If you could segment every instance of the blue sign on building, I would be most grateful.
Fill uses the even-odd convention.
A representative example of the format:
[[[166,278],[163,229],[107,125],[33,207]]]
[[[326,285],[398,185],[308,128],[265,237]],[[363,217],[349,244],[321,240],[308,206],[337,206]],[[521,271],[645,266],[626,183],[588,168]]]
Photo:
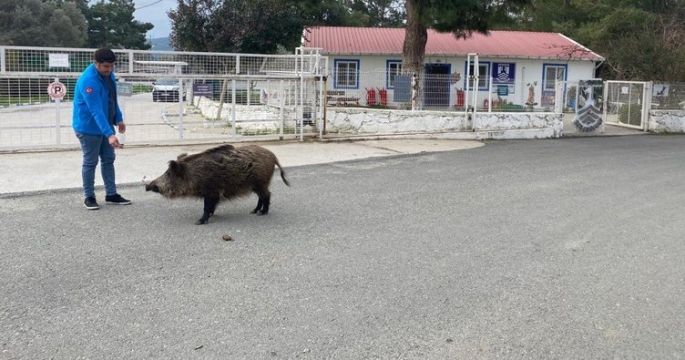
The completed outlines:
[[[493,84],[513,84],[515,81],[515,73],[516,63],[493,63],[492,70]]]

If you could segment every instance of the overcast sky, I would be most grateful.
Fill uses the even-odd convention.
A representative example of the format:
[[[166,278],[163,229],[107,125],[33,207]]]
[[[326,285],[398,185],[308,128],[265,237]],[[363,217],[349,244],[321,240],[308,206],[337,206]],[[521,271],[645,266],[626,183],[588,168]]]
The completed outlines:
[[[171,26],[167,13],[168,10],[177,8],[177,0],[134,0],[136,10],[134,14],[135,19],[141,22],[148,22],[154,24],[154,29],[153,29],[147,33],[147,38],[158,38],[170,36]]]

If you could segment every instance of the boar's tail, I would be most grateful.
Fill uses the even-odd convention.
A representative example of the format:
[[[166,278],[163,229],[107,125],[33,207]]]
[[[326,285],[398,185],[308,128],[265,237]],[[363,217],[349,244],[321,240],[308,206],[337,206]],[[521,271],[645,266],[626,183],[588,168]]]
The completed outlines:
[[[278,167],[280,171],[281,177],[284,183],[288,186],[290,186],[290,184],[282,167],[278,160],[276,158],[276,162],[275,162]]]

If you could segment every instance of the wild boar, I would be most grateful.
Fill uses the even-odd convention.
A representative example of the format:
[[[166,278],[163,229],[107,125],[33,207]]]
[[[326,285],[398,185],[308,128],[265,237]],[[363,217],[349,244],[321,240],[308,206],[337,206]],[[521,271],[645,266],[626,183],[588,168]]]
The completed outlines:
[[[146,191],[156,192],[169,199],[188,197],[199,197],[204,199],[204,208],[203,215],[195,224],[206,224],[214,212],[219,202],[249,195],[252,191],[258,195],[258,202],[256,208],[251,212],[260,215],[268,214],[271,194],[269,186],[275,170],[275,165],[279,167],[282,180],[286,185],[291,186],[276,156],[269,150],[256,145],[237,147],[230,145],[223,145],[195,154],[189,155],[185,153],[178,156],[176,160],[171,160],[165,173],[146,185]]]

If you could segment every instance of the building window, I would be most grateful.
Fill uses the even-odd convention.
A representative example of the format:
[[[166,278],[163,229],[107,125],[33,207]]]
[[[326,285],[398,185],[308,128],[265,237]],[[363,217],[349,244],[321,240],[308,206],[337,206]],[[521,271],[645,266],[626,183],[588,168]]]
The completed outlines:
[[[479,76],[478,85],[478,90],[485,91],[489,90],[490,62],[479,62],[478,67]],[[472,81],[465,77],[465,88],[468,90],[472,90]],[[475,64],[471,62],[468,72],[473,77],[475,70]],[[469,63],[465,63],[465,70],[466,68]],[[466,70],[465,71],[465,75],[467,73]]]
[[[335,60],[334,63],[335,72],[334,81],[335,79],[334,87],[342,89],[359,89],[359,68],[360,60]]]
[[[396,78],[401,75],[402,71],[402,60],[387,60],[386,65],[386,71],[387,75],[386,86],[389,89],[394,89],[395,85]]]
[[[566,81],[567,65],[547,64],[543,64],[543,91],[555,91],[556,85],[556,80]]]

